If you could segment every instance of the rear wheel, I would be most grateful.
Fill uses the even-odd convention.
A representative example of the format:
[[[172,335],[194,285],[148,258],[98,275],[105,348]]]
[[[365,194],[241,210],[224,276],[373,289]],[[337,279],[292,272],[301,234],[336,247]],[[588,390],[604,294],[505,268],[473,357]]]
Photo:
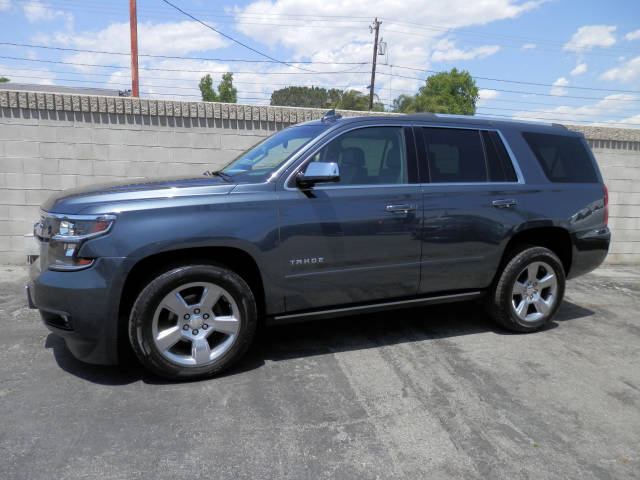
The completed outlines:
[[[565,276],[564,269],[560,260],[552,251],[543,247],[523,246],[512,254],[511,258],[504,266],[487,300],[489,313],[496,321],[506,328],[518,332],[529,332],[538,330],[548,324],[558,309],[564,295],[565,283]]]
[[[255,301],[251,290],[241,277],[226,268],[209,265],[189,265],[172,269],[153,280],[142,290],[133,306],[129,323],[129,336],[133,350],[144,365],[155,373],[168,378],[191,378],[215,375],[228,368],[246,352],[253,338],[257,323]]]

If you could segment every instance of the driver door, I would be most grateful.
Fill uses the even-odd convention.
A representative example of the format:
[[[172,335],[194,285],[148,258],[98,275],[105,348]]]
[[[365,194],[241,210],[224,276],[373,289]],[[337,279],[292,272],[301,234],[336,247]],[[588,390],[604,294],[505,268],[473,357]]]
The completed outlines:
[[[422,219],[422,193],[415,177],[415,157],[411,130],[400,126],[378,126],[352,129],[335,137],[309,156],[297,171],[303,170],[310,161],[337,162],[340,172],[340,181],[336,183],[318,184],[306,192],[296,187],[293,173],[279,189],[277,202],[280,222],[281,258],[286,309],[292,311],[367,302],[416,295],[419,282],[421,243],[417,232]]]

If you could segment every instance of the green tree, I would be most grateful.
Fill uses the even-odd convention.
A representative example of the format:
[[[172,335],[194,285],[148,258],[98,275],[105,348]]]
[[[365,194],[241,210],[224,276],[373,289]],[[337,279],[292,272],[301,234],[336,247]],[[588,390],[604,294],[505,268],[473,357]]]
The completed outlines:
[[[4,83],[9,82],[9,79],[5,77],[0,77],[0,83]]]
[[[223,75],[218,87],[218,91],[214,90],[211,76],[208,74],[201,78],[199,85],[203,101],[218,102],[233,103],[237,103],[237,90],[233,85],[233,75],[230,71]]]
[[[228,103],[237,103],[237,89],[233,85],[233,73],[228,72],[222,75],[222,79],[218,86],[218,101]]]
[[[326,89],[321,87],[292,86],[274,91],[271,96],[270,105],[316,108],[334,108],[338,109],[368,111],[369,96],[355,90]],[[384,109],[382,104],[375,101],[373,111],[383,111]]]
[[[409,112],[413,107],[416,97],[416,95],[409,95],[403,94],[393,100],[392,110],[395,112]]]
[[[270,104],[276,106],[287,106],[313,108],[327,108],[339,101],[342,93],[339,89],[328,89],[313,86],[309,87],[305,86],[291,86],[273,91],[271,95]]]
[[[218,96],[215,90],[212,85],[212,81],[211,76],[208,74],[202,77],[199,83],[199,88],[201,92],[202,98],[203,101],[207,101],[212,102],[218,101]]]
[[[459,71],[454,67],[450,72],[443,72],[429,76],[424,84],[415,96],[402,95],[394,100],[394,110],[401,112],[428,112],[467,115],[474,115],[476,110],[476,103],[479,97],[478,89],[471,75],[466,71]]]
[[[368,111],[369,107],[369,94],[364,94],[355,90],[344,90],[341,95],[339,101],[332,105],[333,108],[340,109],[349,110]],[[384,109],[383,105],[378,101],[374,101],[373,107],[373,111],[383,111]],[[377,100],[377,96],[374,95],[374,99]]]

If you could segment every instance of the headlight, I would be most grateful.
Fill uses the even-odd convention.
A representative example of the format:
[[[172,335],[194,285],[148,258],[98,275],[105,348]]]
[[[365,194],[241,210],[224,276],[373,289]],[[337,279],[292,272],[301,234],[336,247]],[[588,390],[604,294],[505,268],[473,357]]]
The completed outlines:
[[[73,215],[60,215],[41,212],[41,218],[34,228],[34,236],[42,242],[48,244],[46,258],[42,258],[48,268],[55,270],[77,270],[88,267],[93,263],[93,259],[78,258],[77,253],[82,242],[88,239],[105,234],[110,230],[116,218],[114,215],[93,215],[89,216]]]

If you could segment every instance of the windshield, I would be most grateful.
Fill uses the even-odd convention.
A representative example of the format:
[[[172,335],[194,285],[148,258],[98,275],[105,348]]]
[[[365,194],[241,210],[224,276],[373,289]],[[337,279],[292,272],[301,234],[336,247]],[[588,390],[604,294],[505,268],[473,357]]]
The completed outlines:
[[[285,129],[264,140],[241,155],[221,170],[225,174],[232,176],[234,182],[257,182],[266,180],[273,170],[280,166],[296,152],[327,127],[318,125],[303,125]]]

